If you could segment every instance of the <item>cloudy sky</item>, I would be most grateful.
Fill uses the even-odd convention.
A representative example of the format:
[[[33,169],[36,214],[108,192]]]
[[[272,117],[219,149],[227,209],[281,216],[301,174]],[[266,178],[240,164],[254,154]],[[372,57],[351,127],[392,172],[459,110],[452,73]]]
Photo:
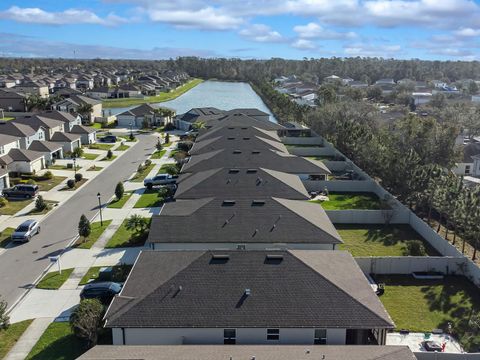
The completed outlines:
[[[480,1],[466,0],[0,0],[0,56],[103,58],[130,58],[153,59],[191,55],[220,57],[263,58],[280,57],[294,59],[321,57],[379,56],[406,59],[414,58],[427,59],[479,60],[480,16]]]

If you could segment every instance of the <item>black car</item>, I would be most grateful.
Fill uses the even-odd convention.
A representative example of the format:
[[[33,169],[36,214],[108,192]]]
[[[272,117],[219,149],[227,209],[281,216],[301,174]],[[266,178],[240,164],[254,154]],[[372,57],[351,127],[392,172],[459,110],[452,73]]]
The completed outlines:
[[[15,198],[13,197],[22,198],[32,198],[36,196],[39,191],[39,187],[37,185],[23,184],[18,184],[11,188],[9,188],[3,189],[2,193],[5,198]]]
[[[113,297],[121,291],[122,285],[118,283],[114,282],[98,282],[94,283],[86,284],[80,294],[80,299],[97,299],[104,304],[109,304]]]
[[[105,136],[101,138],[100,139],[101,142],[106,143],[115,143],[117,141],[117,137],[113,135],[109,135]]]
[[[429,352],[440,352],[442,351],[442,347],[438,342],[432,341],[423,341],[422,344],[426,351]]]

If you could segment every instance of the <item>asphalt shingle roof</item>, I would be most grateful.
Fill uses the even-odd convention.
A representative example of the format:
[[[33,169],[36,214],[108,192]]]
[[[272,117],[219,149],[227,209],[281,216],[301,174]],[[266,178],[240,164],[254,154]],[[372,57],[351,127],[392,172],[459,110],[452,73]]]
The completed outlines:
[[[51,141],[58,142],[72,142],[77,140],[80,139],[80,135],[71,133],[57,132],[55,132],[51,138]]]
[[[189,153],[192,155],[206,153],[212,151],[221,149],[232,150],[266,150],[270,149],[287,153],[288,151],[283,143],[262,137],[256,136],[251,137],[245,135],[243,136],[220,136],[211,138],[201,141],[196,141]]]

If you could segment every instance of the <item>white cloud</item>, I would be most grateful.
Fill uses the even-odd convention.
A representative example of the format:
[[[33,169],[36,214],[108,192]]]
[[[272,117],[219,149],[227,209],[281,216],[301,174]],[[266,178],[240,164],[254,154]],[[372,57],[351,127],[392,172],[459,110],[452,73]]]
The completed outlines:
[[[454,34],[455,35],[459,37],[466,37],[464,38],[476,37],[480,36],[480,29],[465,28],[461,28],[453,32]]]
[[[387,58],[396,56],[401,53],[402,50],[400,45],[383,45],[359,43],[349,44],[344,46],[344,51],[345,55],[349,56],[372,57],[380,57]]]
[[[303,39],[298,39],[292,43],[291,46],[298,49],[305,50],[311,50],[316,48],[316,46],[311,40]]]
[[[297,33],[300,38],[311,39],[322,39],[329,40],[348,39],[352,39],[358,36],[353,32],[347,32],[343,33],[330,30],[324,28],[318,24],[312,22],[305,25],[299,25],[294,27],[293,30]]]
[[[69,9],[59,12],[48,12],[38,8],[21,8],[17,6],[13,6],[4,11],[0,11],[0,19],[6,19],[24,23],[30,23],[52,25],[79,24],[80,23],[105,25],[110,26],[125,22],[126,20],[112,13],[103,19],[91,11],[78,9]]]
[[[242,30],[238,33],[242,36],[250,40],[258,42],[282,42],[286,40],[283,37],[279,32],[272,30],[269,26],[262,24],[254,24]]]

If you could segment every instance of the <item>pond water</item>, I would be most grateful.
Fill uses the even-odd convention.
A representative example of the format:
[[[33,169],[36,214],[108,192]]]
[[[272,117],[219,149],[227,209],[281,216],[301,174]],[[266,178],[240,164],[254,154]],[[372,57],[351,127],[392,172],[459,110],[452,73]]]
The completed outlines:
[[[236,108],[256,108],[270,114],[270,120],[274,122],[278,122],[263,101],[255,92],[248,83],[237,82],[205,81],[179,97],[173,100],[156,104],[156,105],[173,109],[179,114],[185,113],[192,108],[199,107],[215,107],[222,110],[230,110]],[[134,107],[130,107],[105,109],[105,115],[115,115]]]

